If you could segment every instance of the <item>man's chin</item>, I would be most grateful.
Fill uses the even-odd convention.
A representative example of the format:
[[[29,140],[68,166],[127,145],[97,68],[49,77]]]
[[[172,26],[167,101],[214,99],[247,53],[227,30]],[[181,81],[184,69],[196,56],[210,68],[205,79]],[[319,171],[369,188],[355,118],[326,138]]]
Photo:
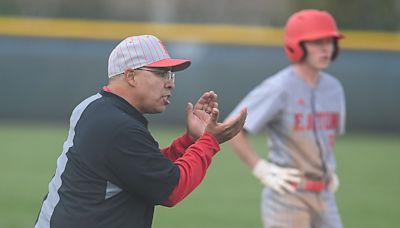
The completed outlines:
[[[167,108],[167,106],[164,106],[160,107],[152,111],[150,114],[156,114],[164,112]]]

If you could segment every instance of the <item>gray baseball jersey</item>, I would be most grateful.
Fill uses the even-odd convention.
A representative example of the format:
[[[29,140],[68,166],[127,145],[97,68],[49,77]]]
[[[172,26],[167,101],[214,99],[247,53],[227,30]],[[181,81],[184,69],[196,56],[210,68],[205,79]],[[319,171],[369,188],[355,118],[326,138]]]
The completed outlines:
[[[343,88],[338,80],[326,73],[321,72],[319,81],[316,87],[312,88],[294,72],[293,67],[289,66],[271,77],[266,79],[246,96],[232,112],[230,116],[237,115],[243,107],[248,107],[248,114],[244,128],[251,133],[255,133],[264,130],[268,136],[269,160],[280,166],[298,168],[307,178],[323,178],[335,171],[336,163],[333,151],[335,136],[344,133],[345,125],[345,104]]]

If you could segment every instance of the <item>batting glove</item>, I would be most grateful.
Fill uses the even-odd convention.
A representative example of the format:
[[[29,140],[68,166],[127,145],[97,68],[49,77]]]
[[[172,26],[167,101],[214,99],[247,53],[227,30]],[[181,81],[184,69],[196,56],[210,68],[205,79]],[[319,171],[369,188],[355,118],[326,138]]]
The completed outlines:
[[[339,179],[336,173],[333,173],[330,178],[328,186],[328,190],[332,192],[333,193],[335,193],[338,189],[340,184]]]
[[[300,171],[296,169],[290,168],[286,168],[280,167],[272,163],[270,163],[262,159],[260,159],[254,167],[252,171],[253,175],[259,179],[263,185],[270,187],[274,190],[283,195],[286,192],[295,192],[296,188],[295,186],[299,184],[301,180],[300,175]]]

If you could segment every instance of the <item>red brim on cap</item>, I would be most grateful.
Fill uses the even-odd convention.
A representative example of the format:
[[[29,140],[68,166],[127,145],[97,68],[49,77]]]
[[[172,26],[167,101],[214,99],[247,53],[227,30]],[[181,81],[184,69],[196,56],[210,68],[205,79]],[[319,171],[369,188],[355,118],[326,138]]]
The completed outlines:
[[[190,66],[191,62],[190,60],[176,59],[164,59],[150,64],[145,65],[145,67],[152,67],[163,68],[170,67],[172,72],[184,70]]]

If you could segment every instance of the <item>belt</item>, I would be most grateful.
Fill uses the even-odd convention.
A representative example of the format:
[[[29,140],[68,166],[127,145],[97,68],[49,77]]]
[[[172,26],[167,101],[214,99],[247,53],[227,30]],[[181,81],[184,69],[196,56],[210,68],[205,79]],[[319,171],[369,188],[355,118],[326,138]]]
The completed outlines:
[[[326,189],[327,187],[327,183],[324,181],[317,181],[309,180],[306,180],[302,181],[298,184],[292,183],[290,184],[296,188],[296,189],[309,191],[316,192],[320,192]]]

